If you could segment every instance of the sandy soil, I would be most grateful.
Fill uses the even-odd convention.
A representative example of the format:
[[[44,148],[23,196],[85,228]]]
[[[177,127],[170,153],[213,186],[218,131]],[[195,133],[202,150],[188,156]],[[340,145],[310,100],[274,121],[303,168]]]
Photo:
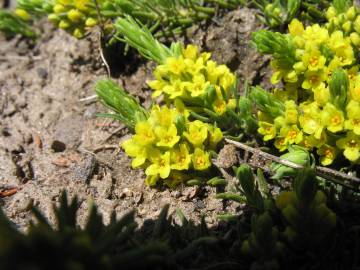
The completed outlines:
[[[31,217],[29,210],[32,205],[38,206],[52,222],[52,205],[57,202],[61,191],[65,188],[71,196],[77,195],[81,204],[79,222],[83,223],[86,217],[89,201],[95,201],[106,221],[114,209],[119,216],[135,207],[140,221],[157,216],[163,204],[171,204],[170,213],[179,208],[183,210],[185,216],[196,221],[205,213],[208,225],[216,224],[216,214],[233,210],[236,206],[226,204],[215,198],[215,189],[207,187],[201,188],[181,186],[173,190],[165,188],[149,188],[144,185],[144,173],[140,170],[133,171],[130,167],[130,160],[118,146],[118,142],[129,136],[128,131],[118,122],[96,117],[96,113],[105,111],[105,108],[94,100],[79,101],[94,94],[94,83],[107,75],[100,59],[96,32],[82,40],[78,40],[44,22],[40,24],[42,35],[35,43],[18,38],[7,40],[0,35],[0,191],[7,191],[9,196],[0,197],[0,203],[5,211],[18,227],[24,229]],[[228,13],[220,19],[216,19],[210,24],[190,29],[186,42],[195,42],[205,50],[212,51],[214,60],[227,65],[238,74],[242,82],[246,80],[256,83],[261,82],[266,72],[266,59],[260,57],[249,45],[251,32],[260,27],[255,18],[253,11],[246,9],[239,9]],[[112,66],[114,79],[148,106],[150,93],[146,86],[145,81],[151,78],[151,70],[154,65],[130,56],[125,59],[119,56]]]

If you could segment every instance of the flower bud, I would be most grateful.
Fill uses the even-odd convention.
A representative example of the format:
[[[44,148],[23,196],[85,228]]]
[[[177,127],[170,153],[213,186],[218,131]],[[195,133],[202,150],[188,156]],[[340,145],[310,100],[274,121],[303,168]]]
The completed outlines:
[[[61,20],[59,24],[59,28],[64,29],[66,29],[70,27],[70,23],[69,22],[65,20]]]
[[[83,37],[84,35],[84,34],[83,30],[82,30],[78,28],[76,28],[73,32],[73,36],[79,39]]]
[[[354,46],[359,47],[360,45],[360,35],[358,33],[354,32],[350,34],[350,39],[353,45],[356,45]]]
[[[330,6],[326,12],[326,18],[329,20],[333,18],[337,15],[336,9],[332,6]]]
[[[31,16],[26,10],[22,9],[16,9],[15,12],[16,15],[20,18],[25,21],[29,21],[31,18]]]
[[[358,15],[355,20],[353,26],[355,30],[359,35],[360,33],[360,15]]]
[[[60,4],[56,4],[53,8],[53,11],[57,14],[65,12],[66,10],[64,6]]]
[[[346,15],[345,15],[348,20],[353,20],[355,19],[357,14],[356,9],[353,5],[346,13]]]
[[[73,22],[78,22],[82,20],[83,16],[83,14],[79,11],[75,9],[71,9],[67,14],[67,17]]]
[[[85,25],[88,27],[94,27],[98,23],[96,19],[89,17],[91,18],[89,18],[85,21]]]
[[[350,21],[346,21],[343,25],[342,23],[342,29],[347,33],[349,33],[350,32],[352,27],[352,23]]]
[[[48,15],[48,20],[52,22],[53,23],[57,24],[60,20],[60,17],[57,15],[53,13]]]

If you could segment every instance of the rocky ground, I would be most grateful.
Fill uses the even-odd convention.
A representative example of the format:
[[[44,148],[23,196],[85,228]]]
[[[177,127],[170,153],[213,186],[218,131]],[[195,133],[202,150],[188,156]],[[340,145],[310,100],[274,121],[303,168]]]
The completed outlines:
[[[52,221],[52,205],[58,201],[60,193],[65,188],[71,197],[77,195],[81,204],[79,221],[81,225],[87,217],[88,201],[95,201],[107,221],[113,209],[119,216],[135,207],[140,221],[157,216],[163,204],[170,204],[170,213],[180,208],[187,217],[197,221],[205,213],[208,225],[215,224],[217,214],[235,209],[233,205],[228,205],[215,198],[215,189],[207,187],[199,188],[182,186],[172,190],[165,188],[149,188],[144,185],[144,171],[130,169],[130,160],[118,146],[120,141],[129,136],[128,130],[118,122],[96,117],[96,113],[106,111],[104,107],[93,99],[85,99],[94,94],[94,83],[107,75],[100,58],[97,34],[96,31],[83,40],[77,40],[62,31],[53,29],[46,21],[39,25],[40,38],[33,43],[18,37],[8,40],[0,35],[0,204],[8,215],[19,228],[24,229],[31,217],[29,210],[32,205],[36,205]],[[247,81],[257,83],[262,81],[266,73],[266,59],[261,58],[249,45],[251,32],[260,27],[252,10],[243,8],[228,13],[213,20],[210,24],[190,29],[185,42],[194,42],[206,50],[213,52],[213,58],[220,63],[225,63],[239,75],[241,82]],[[130,92],[138,97],[145,105],[149,104],[150,93],[145,83],[150,78],[153,65],[131,56],[126,58],[119,56],[111,67],[114,78]]]

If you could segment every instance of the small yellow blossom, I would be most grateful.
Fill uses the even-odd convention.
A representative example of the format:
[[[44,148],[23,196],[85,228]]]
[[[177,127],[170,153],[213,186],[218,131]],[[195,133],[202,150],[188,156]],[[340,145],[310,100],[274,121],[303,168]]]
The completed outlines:
[[[340,149],[344,150],[343,155],[349,160],[353,162],[357,161],[359,159],[360,155],[360,137],[352,132],[348,132],[346,137],[341,139],[337,140],[336,144]]]
[[[330,103],[327,103],[323,109],[321,113],[321,119],[322,123],[326,126],[327,130],[328,130],[335,133],[336,132],[342,131],[344,127],[344,115],[342,111],[338,110],[335,106]]]
[[[199,148],[196,148],[193,154],[192,159],[194,169],[201,171],[208,169],[211,165],[209,153],[206,152]]]

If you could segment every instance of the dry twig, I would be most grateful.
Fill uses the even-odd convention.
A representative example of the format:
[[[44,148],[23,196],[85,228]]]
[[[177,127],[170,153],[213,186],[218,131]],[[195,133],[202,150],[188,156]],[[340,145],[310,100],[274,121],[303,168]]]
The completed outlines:
[[[354,183],[357,189],[360,183],[360,178],[341,172],[329,168],[317,166],[315,168],[318,175],[324,178],[335,182],[338,184],[344,185],[348,187],[354,188]],[[249,152],[263,157],[270,160],[289,167],[296,169],[303,169],[303,166],[289,161],[273,155],[239,142],[228,139],[225,139],[225,141],[239,148]],[[349,182],[353,185],[350,186],[345,182]],[[340,181],[336,179],[342,179]]]

